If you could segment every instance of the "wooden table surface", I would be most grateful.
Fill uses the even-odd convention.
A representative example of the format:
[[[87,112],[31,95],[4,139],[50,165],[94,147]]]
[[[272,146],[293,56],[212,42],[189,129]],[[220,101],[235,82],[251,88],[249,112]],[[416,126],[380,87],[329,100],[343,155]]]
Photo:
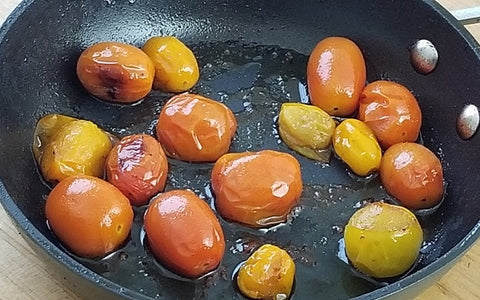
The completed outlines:
[[[64,286],[64,282],[60,282],[51,275],[47,265],[36,256],[17,231],[1,206],[0,208],[0,299],[47,299],[52,300],[67,299],[80,299]],[[480,241],[478,241],[442,279],[419,295],[415,300],[444,299],[480,299],[480,271]],[[438,1],[449,10],[453,10],[476,6],[480,6],[480,0],[443,0]],[[8,15],[21,0],[0,0],[0,25]],[[480,24],[466,26],[472,34],[480,40]]]

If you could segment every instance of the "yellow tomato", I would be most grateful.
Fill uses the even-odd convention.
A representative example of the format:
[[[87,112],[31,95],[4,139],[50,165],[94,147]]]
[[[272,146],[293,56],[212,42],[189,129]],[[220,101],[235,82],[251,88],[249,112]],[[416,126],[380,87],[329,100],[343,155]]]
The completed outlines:
[[[282,139],[289,147],[308,158],[325,162],[329,159],[331,151],[326,150],[330,144],[335,128],[335,123],[328,113],[316,106],[297,103],[284,103],[281,108],[279,116],[279,132]]]
[[[418,256],[421,245],[423,241],[423,231],[418,221],[413,213],[407,209],[403,207],[380,202],[375,202],[364,207],[357,211],[350,219],[344,230],[345,248],[347,255],[353,266],[363,273],[370,276],[378,278],[386,278],[400,275],[407,271],[413,264]]]
[[[253,253],[242,266],[238,272],[237,283],[240,290],[245,296],[255,299],[287,299],[291,294],[295,273],[295,265],[293,260],[285,250],[273,245],[265,244]]]
[[[359,176],[365,176],[379,169],[380,167],[382,155],[381,149],[371,129],[364,122],[354,119],[346,119],[336,127],[334,134],[334,149],[338,156]]]
[[[196,58],[192,51],[184,44],[176,38],[171,36],[162,37],[159,36],[148,39],[142,49],[150,58],[153,62],[155,67],[155,71],[154,88],[162,90],[166,92],[180,92],[187,91],[195,85],[199,78],[199,70]]]

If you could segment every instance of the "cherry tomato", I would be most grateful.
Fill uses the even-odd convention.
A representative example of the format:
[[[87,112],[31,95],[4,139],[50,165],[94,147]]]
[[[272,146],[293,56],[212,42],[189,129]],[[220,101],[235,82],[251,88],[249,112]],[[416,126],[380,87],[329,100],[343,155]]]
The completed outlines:
[[[131,45],[114,42],[102,42],[93,45],[84,50],[80,56],[77,63],[77,74],[80,81],[87,91],[93,95],[103,100],[124,103],[133,103],[143,98],[151,91],[154,79],[155,69],[151,60],[142,50]]]
[[[188,190],[173,190],[161,194],[152,201],[144,216],[144,224],[150,249],[155,257],[168,268],[178,274],[190,278],[196,278],[217,268],[223,257],[225,248],[225,243],[223,231],[217,218],[207,203]]]
[[[253,299],[270,299],[274,300],[281,299],[288,299],[291,293],[294,281],[295,273],[295,264],[293,260],[285,250],[273,245],[265,244],[255,251],[240,268],[238,273],[237,282],[240,291],[246,296]]]
[[[422,116],[421,111],[416,99],[406,87],[397,83],[388,81],[376,81],[367,85],[361,93],[359,104],[358,118],[367,124],[372,130],[381,146],[385,149],[396,143],[405,142],[414,142],[418,137],[422,121]]]
[[[236,130],[237,123],[232,111],[223,104],[214,100],[195,94],[184,93],[173,97],[164,106],[159,116],[156,131],[157,138],[164,147],[167,156],[190,162],[213,162],[229,150],[230,144]]]
[[[348,116],[354,113],[358,106],[358,102],[361,91],[365,85],[366,75],[366,68],[364,59],[361,51],[355,43],[347,38],[339,37],[328,37],[318,43],[313,50],[308,61],[307,70],[307,81],[310,98],[311,103],[319,107],[327,112],[331,115],[340,116]]]
[[[199,70],[196,58],[192,51],[178,39],[172,36],[165,36],[163,37],[158,36],[148,39],[142,49],[153,61],[155,68],[155,73],[154,88],[167,92],[183,92],[193,87],[199,79]]]
[[[380,168],[380,175],[381,181],[387,192],[398,200],[405,206],[411,209],[420,209],[433,207],[440,202],[443,196],[444,186],[443,170],[440,160],[436,157],[434,153],[424,146],[416,143],[405,142],[393,145],[385,151]]]
[[[224,218],[253,227],[264,227],[284,222],[288,214],[300,198],[302,191],[302,182],[299,162],[292,156],[285,153],[269,150],[257,152],[229,153],[218,159],[212,170],[212,187],[215,194],[215,200],[216,208]]]
[[[130,200],[131,204],[137,206],[147,204],[150,198],[164,189],[167,177],[168,169],[168,162],[162,147],[156,139],[148,135],[141,134],[124,137],[118,144],[116,144],[108,156],[106,163],[106,173],[108,181],[124,193]]]
[[[346,254],[353,266],[363,273],[370,276],[378,278],[386,278],[400,275],[406,272],[414,263],[418,256],[423,240],[423,232],[419,223],[414,214],[407,209],[403,207],[380,202],[374,202],[360,209],[353,214],[345,228],[344,234]]]
[[[66,177],[54,187],[47,198],[45,209],[46,218],[51,229],[62,243],[71,251],[77,255],[90,258],[102,257],[120,247],[129,235],[134,216],[132,208],[127,198],[113,185],[96,177],[82,175]]]

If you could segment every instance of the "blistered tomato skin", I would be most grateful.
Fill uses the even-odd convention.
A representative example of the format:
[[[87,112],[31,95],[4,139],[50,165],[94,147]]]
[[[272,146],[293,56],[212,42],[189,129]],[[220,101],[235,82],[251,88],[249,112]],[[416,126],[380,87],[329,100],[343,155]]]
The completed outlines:
[[[265,244],[255,251],[242,266],[239,270],[237,278],[237,284],[241,292],[246,296],[253,299],[270,299],[274,300],[281,299],[288,299],[292,291],[295,274],[295,264],[293,260],[285,250],[273,245]]]
[[[413,142],[417,140],[420,130],[422,122],[422,114],[420,108],[416,99],[410,91],[402,85],[394,82],[386,81],[376,81],[367,85],[362,92],[360,97],[358,114],[358,118],[367,124],[373,131],[383,149],[386,149],[394,144],[402,142]]]
[[[105,161],[108,154],[112,147],[112,143],[109,135],[95,124],[90,121],[76,119],[66,116],[51,114],[40,119],[36,126],[34,136],[33,151],[41,172],[45,179],[51,183],[55,183],[71,175],[78,175],[82,174],[100,177],[104,177],[104,171]]]
[[[406,142],[393,145],[385,151],[381,164],[380,171],[380,175],[381,181],[387,192],[401,202],[401,204],[413,210],[431,208],[440,202],[443,196],[444,186],[443,169],[440,161],[433,152],[424,146],[419,144]]]
[[[82,84],[88,92],[100,99],[113,102],[124,103],[133,103],[143,98],[151,91],[154,79],[155,69],[152,61],[142,50],[131,45],[114,42],[102,42],[93,45],[84,50],[80,56],[77,63],[77,76]]]
[[[298,103],[283,103],[280,111],[278,123],[280,136],[285,143],[292,149],[308,158],[324,162],[328,162],[330,157],[331,152],[329,148],[336,125],[330,115],[321,109],[315,106]]]
[[[50,228],[64,245],[75,254],[83,257],[92,258],[102,257],[120,247],[129,235],[133,219],[133,211],[129,201],[117,188],[107,182],[95,177],[81,175],[67,177],[55,186],[47,197],[45,212]]]
[[[167,156],[185,161],[196,162],[214,162],[222,155],[228,151],[237,127],[237,123],[234,114],[228,107],[221,103],[211,99],[195,94],[184,93],[172,97],[164,106],[159,116],[156,128],[156,134],[157,138],[164,147]]]
[[[308,61],[307,70],[307,81],[309,94],[311,103],[319,107],[334,116],[350,116],[356,111],[360,94],[365,84],[366,78],[366,68],[364,59],[361,51],[357,45],[352,41],[346,38],[340,37],[328,37],[317,44],[313,50]]]
[[[107,180],[124,193],[130,201],[132,205],[138,206],[147,204],[150,198],[164,189],[167,177],[168,169],[168,164],[166,156],[160,144],[153,136],[142,134],[124,137],[114,147],[107,158],[106,165],[106,170]]]
[[[385,278],[397,276],[403,274],[413,265],[417,258],[423,241],[423,232],[419,223],[414,214],[407,209],[403,207],[380,202],[374,202],[358,210],[349,220],[344,232],[345,248],[347,256],[354,267],[364,274],[377,278]]]
[[[366,176],[378,170],[380,167],[382,156],[382,152],[374,134],[366,124],[356,119],[346,119],[339,124],[335,130],[333,140],[334,149],[338,156],[351,168],[353,172],[360,176]]]
[[[213,166],[211,183],[215,196],[215,204],[218,211],[224,218],[252,227],[265,227],[284,222],[293,207],[297,204],[302,192],[302,180],[299,162],[292,156],[285,153],[269,150],[257,152],[229,153],[222,156]]]
[[[172,190],[159,195],[151,203],[144,216],[144,224],[149,246],[155,257],[171,271],[188,278],[197,278],[217,268],[223,258],[225,247],[225,243],[223,231],[217,218],[207,203],[188,190]]]
[[[197,61],[195,55],[186,45],[176,38],[172,36],[166,36],[162,37],[158,36],[149,39],[141,49],[151,58],[155,67],[155,73],[154,88],[167,92],[175,92],[175,93],[187,91],[195,85],[199,78],[199,70]]]

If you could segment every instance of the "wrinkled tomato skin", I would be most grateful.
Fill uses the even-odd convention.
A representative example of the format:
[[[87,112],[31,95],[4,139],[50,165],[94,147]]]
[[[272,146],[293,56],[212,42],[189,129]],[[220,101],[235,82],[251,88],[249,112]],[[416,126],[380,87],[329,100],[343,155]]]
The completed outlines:
[[[352,41],[346,38],[340,37],[328,37],[318,43],[313,50],[308,61],[307,68],[307,83],[311,103],[319,107],[334,116],[350,116],[356,111],[360,94],[365,84],[366,78],[366,68],[364,59],[361,51],[357,45]]]
[[[119,143],[118,142],[110,152],[106,164],[106,170],[107,180],[115,186],[128,197],[132,205],[138,206],[147,204],[150,198],[163,190],[167,179],[168,168],[168,164],[166,156],[160,144],[153,136],[142,134],[123,137]]]
[[[144,216],[144,224],[150,249],[155,257],[163,264],[172,271],[187,278],[197,278],[217,268],[223,257],[225,249],[225,242],[222,228],[216,216],[207,203],[188,190],[172,190],[159,195],[151,203]]]
[[[366,86],[361,94],[359,103],[358,118],[367,124],[374,133],[383,149],[386,149],[394,144],[402,142],[413,142],[417,140],[420,130],[422,122],[422,115],[421,110],[415,97],[407,88],[400,84],[393,82],[380,80],[371,83]]]
[[[220,214],[225,218],[251,227],[265,227],[277,224],[285,221],[292,208],[297,204],[302,192],[302,180],[299,162],[290,154],[269,150],[257,152],[229,153],[222,156],[213,166],[211,183],[215,196],[215,205]]]
[[[184,93],[172,97],[164,106],[158,118],[158,122],[156,126],[156,132],[157,138],[163,146],[167,156],[185,161],[194,162],[214,162],[222,155],[228,151],[237,127],[237,123],[234,114],[228,107],[221,103],[211,99],[195,94]]]
[[[84,175],[66,177],[55,186],[47,197],[45,209],[46,218],[51,229],[62,243],[71,251],[79,256],[90,258],[102,257],[120,247],[129,236],[134,214],[129,201],[118,189],[109,183],[96,177]]]
[[[414,210],[427,208],[431,208],[440,202],[443,196],[444,186],[443,170],[440,160],[436,157],[434,153],[424,146],[416,143],[405,142],[394,145],[387,149],[383,155],[380,170],[380,175],[381,181],[388,193],[397,199],[400,203],[406,207]]]

